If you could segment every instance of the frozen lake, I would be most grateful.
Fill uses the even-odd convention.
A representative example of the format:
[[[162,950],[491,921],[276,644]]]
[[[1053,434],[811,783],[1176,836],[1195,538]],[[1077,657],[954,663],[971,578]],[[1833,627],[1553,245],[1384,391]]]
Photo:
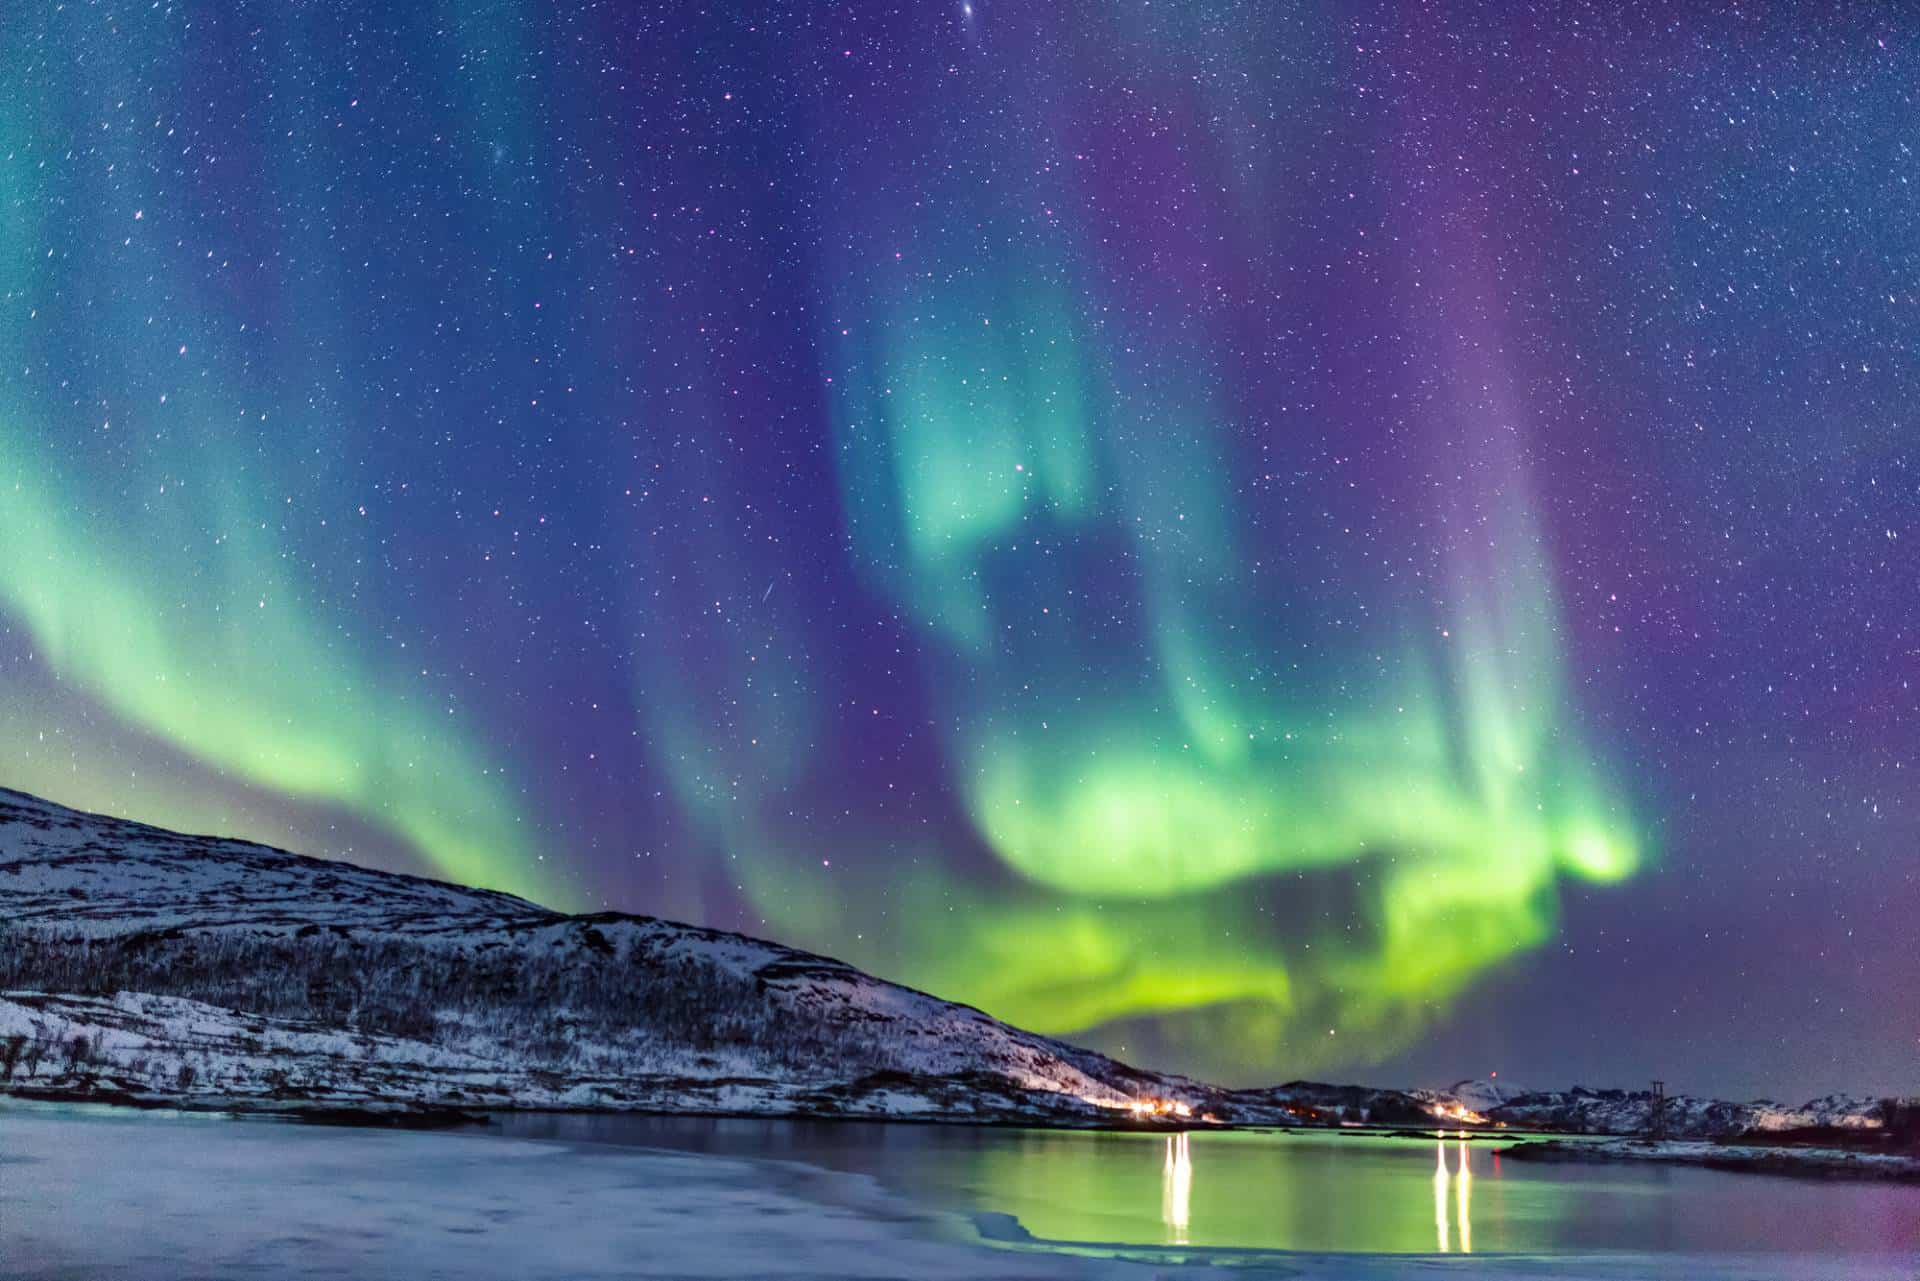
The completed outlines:
[[[10,1279],[321,1278],[383,1277],[584,1281],[625,1277],[888,1278],[1128,1281],[1205,1275],[1399,1281],[1465,1265],[1475,1277],[1596,1281],[1682,1277],[1703,1281],[1906,1281],[1920,1272],[1920,1189],[1622,1167],[1494,1167],[1490,1151],[1444,1148],[1360,1137],[1202,1134],[1187,1138],[847,1124],[521,1116],[489,1132],[405,1133],[0,1103],[0,1275]]]

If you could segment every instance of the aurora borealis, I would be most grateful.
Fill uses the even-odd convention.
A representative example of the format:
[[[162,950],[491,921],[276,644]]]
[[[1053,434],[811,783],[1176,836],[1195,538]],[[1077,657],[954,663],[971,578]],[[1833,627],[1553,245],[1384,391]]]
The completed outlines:
[[[1681,8],[1265,4],[560,5],[484,0],[416,5],[13,5],[0,60],[13,91],[0,136],[0,781],[70,804],[516,891],[563,908],[642,911],[768,935],[1142,1062],[1248,1083],[1318,1073],[1632,1083],[1663,1072],[1700,1091],[1912,1087],[1920,898],[1920,585],[1913,410],[1920,359],[1920,33],[1863,8],[1796,20]]]

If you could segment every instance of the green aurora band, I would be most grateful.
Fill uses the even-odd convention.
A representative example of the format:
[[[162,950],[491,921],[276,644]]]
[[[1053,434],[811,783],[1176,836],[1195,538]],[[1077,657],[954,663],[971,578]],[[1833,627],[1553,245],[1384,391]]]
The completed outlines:
[[[977,240],[913,218],[872,240],[915,244],[919,262],[891,277],[853,262],[836,264],[832,314],[872,318],[837,335],[830,384],[844,507],[864,573],[922,632],[955,786],[1000,876],[956,875],[938,850],[898,860],[885,897],[912,946],[852,948],[857,958],[1026,1026],[1122,1049],[1143,1027],[1217,1072],[1282,1061],[1302,1071],[1401,1050],[1478,977],[1553,936],[1561,877],[1609,884],[1632,874],[1643,854],[1622,800],[1601,774],[1572,721],[1549,563],[1510,426],[1526,417],[1495,332],[1462,335],[1415,296],[1401,310],[1409,347],[1436,350],[1446,371],[1426,429],[1439,447],[1478,461],[1434,496],[1439,587],[1402,585],[1400,616],[1355,629],[1345,647],[1285,658],[1286,575],[1256,573],[1230,479],[1230,427],[1206,390],[1213,373],[1205,344],[1143,310],[1098,339],[1077,329],[1066,296],[1097,293],[1097,269],[1075,275],[1071,244],[1051,260],[998,262],[997,212],[958,189],[945,193]],[[774,927],[820,943],[861,937],[862,917],[758,859],[746,887]],[[1467,255],[1451,287],[1457,313],[1501,315]]]
[[[1137,1017],[1186,1019],[1230,1059],[1312,1064],[1319,1052],[1300,1029],[1351,1031],[1334,1059],[1400,1047],[1479,974],[1552,935],[1559,875],[1609,883],[1629,875],[1640,857],[1630,826],[1569,727],[1553,597],[1528,513],[1513,510],[1495,543],[1509,563],[1455,576],[1456,611],[1436,652],[1405,639],[1397,663],[1362,666],[1413,676],[1285,681],[1286,694],[1230,672],[1259,670],[1232,636],[1253,634],[1256,619],[1191,601],[1182,588],[1238,556],[1221,530],[1193,530],[1179,515],[1230,510],[1219,476],[1172,473],[1184,489],[1174,516],[1099,472],[1094,428],[1057,419],[1093,399],[1086,378],[1058,385],[1075,363],[1044,300],[1030,312],[928,332],[924,346],[844,376],[848,506],[891,513],[899,536],[879,539],[872,573],[942,647],[956,778],[981,837],[1019,880],[1014,907],[930,870],[904,878],[902,915],[932,935],[900,959],[911,981],[1052,1034],[1076,1034]],[[1054,596],[1043,623],[1063,642],[1008,641],[1040,612],[1031,586],[995,591],[1019,580],[1006,561],[1032,554],[1036,535],[1059,548],[1092,545],[1141,566],[1148,652],[1118,660],[1077,648],[1072,636],[1113,603]],[[1364,928],[1258,905],[1290,876],[1358,883]],[[760,900],[778,918],[789,894]]]
[[[0,124],[0,243],[8,254],[0,274],[0,349],[25,366],[24,381],[70,377],[72,412],[48,424],[21,403],[0,404],[0,607],[30,637],[39,662],[130,726],[243,786],[333,807],[413,851],[433,870],[460,881],[563,903],[567,897],[530,844],[499,765],[454,731],[448,709],[422,705],[417,660],[376,661],[349,641],[347,601],[329,608],[283,535],[290,514],[267,496],[310,489],[322,447],[310,447],[282,466],[271,447],[307,432],[330,439],[323,413],[282,424],[256,407],[279,402],[275,377],[291,385],[327,386],[340,380],[328,351],[346,349],[351,320],[311,298],[297,299],[305,345],[272,353],[270,373],[223,381],[221,371],[246,367],[251,340],[243,332],[212,353],[178,341],[155,317],[183,317],[180,329],[203,332],[217,312],[208,264],[176,251],[167,270],[127,280],[119,262],[77,255],[139,253],[147,239],[178,235],[105,193],[103,175],[147,170],[149,141],[129,128],[96,139],[85,166],[68,164],[15,118]],[[169,790],[145,798],[139,818],[232,832],[230,808]],[[73,773],[99,775],[98,761],[76,759],[65,769],[20,753],[8,781],[66,794]],[[31,741],[30,699],[0,682],[0,728],[18,745]],[[144,59],[172,56],[164,34],[97,60],[100,75],[130,74]],[[23,46],[0,64],[14,73],[34,55]],[[108,361],[73,360],[73,351],[113,353]],[[286,158],[279,179],[292,182],[298,165]],[[37,211],[63,209],[57,224]],[[343,493],[332,510],[353,510]]]
[[[1131,700],[1036,694],[1028,721],[1009,727],[999,699],[956,698],[958,776],[982,837],[1027,884],[1015,911],[937,875],[909,886],[905,917],[931,929],[936,941],[902,957],[912,981],[1050,1033],[1080,1033],[1120,1019],[1212,1010],[1235,1058],[1302,1060],[1297,1027],[1336,1026],[1367,1037],[1375,1053],[1402,1044],[1483,970],[1547,939],[1555,926],[1555,880],[1562,872],[1605,883],[1630,874],[1639,856],[1620,811],[1557,725],[1560,675],[1544,647],[1513,651],[1464,621],[1454,634],[1447,686],[1378,690],[1376,716],[1334,723],[1246,696],[1224,708],[1191,692],[1206,685],[1183,646],[1165,646],[1142,670]],[[1298,921],[1289,930],[1235,889],[1243,882],[1317,870],[1359,878],[1368,932]],[[953,653],[950,687],[1007,690],[1027,682],[986,647]],[[1526,628],[1552,625],[1545,587],[1517,607]]]
[[[400,690],[329,646],[291,584],[270,568],[282,561],[231,492],[230,535],[217,537],[210,570],[182,581],[132,545],[67,522],[46,496],[58,472],[48,460],[24,463],[0,435],[0,540],[9,552],[0,562],[0,600],[33,638],[45,662],[122,717],[214,768],[285,795],[336,805],[406,841],[442,873],[467,883],[551,898],[554,889],[515,832],[517,817],[490,781],[499,775]],[[150,509],[145,532],[162,546],[207,535],[182,526],[181,515],[196,526],[204,511],[198,503]],[[180,821],[197,821],[189,808]]]

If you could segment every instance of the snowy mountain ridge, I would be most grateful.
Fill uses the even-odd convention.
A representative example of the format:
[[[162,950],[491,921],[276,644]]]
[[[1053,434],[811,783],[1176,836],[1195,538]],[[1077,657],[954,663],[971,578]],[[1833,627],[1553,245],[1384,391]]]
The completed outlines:
[[[1441,1090],[1413,1091],[1444,1111],[1454,1105],[1484,1123],[1520,1129],[1592,1134],[1634,1134],[1649,1128],[1653,1103],[1650,1092],[1577,1087],[1562,1091],[1540,1091],[1492,1080],[1468,1079]],[[1878,1127],[1877,1100],[1847,1095],[1828,1095],[1793,1108],[1769,1099],[1737,1102],[1680,1094],[1666,1098],[1665,1125],[1668,1133],[1698,1137],[1726,1137],[1746,1133],[1824,1127],[1863,1129]]]
[[[979,1011],[874,978],[838,961],[726,932],[616,913],[569,917],[510,896],[313,859],[245,842],[177,834],[0,790],[0,1090],[299,1106],[593,1107],[790,1114],[905,1115],[1095,1123],[1138,1112],[1201,1108],[1216,1092],[1180,1077],[1136,1071],[1101,1055],[1004,1025]]]

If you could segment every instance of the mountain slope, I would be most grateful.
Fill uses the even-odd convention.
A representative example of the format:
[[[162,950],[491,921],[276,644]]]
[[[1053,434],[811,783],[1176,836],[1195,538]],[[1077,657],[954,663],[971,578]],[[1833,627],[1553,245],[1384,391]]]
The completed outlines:
[[[1103,1056],[1012,1028],[976,1010],[876,979],[840,962],[734,934],[619,913],[569,917],[510,896],[318,860],[244,842],[176,834],[0,790],[0,1086],[16,1093],[98,1094],[302,1106],[576,1106],[793,1114],[891,1115],[1097,1123],[1142,1110],[1203,1109],[1220,1094],[1183,1078],[1136,1071]]]

